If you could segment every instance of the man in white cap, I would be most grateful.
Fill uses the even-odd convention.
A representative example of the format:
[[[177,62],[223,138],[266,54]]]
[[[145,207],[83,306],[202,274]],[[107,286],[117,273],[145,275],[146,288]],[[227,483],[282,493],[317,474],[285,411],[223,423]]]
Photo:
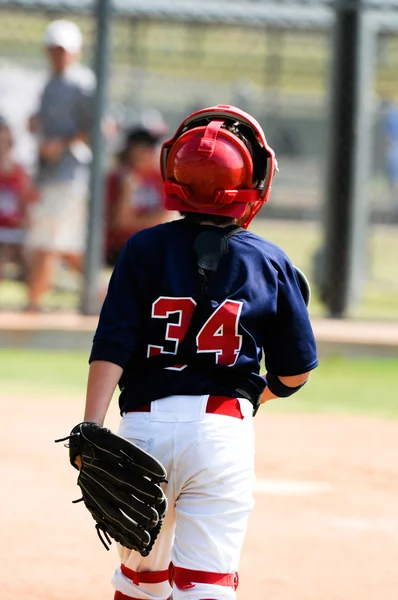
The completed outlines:
[[[55,263],[61,257],[76,269],[81,269],[84,249],[89,165],[91,158],[89,140],[92,124],[92,102],[95,84],[93,73],[78,63],[82,44],[82,33],[75,23],[64,20],[57,20],[50,23],[45,30],[44,43],[51,73],[50,77],[44,88],[37,113],[30,118],[29,125],[30,131],[35,134],[38,146],[38,158],[37,181],[40,192],[40,201],[32,208],[31,225],[27,240],[27,247],[30,266],[28,280],[29,310],[38,310],[43,295],[50,288]]]

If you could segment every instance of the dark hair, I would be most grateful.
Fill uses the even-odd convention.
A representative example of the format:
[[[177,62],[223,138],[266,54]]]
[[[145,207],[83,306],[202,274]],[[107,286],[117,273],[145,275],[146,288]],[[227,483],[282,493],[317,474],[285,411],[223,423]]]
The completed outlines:
[[[123,163],[127,160],[130,149],[136,146],[142,146],[154,149],[157,145],[161,137],[143,127],[135,127],[131,129],[126,131],[124,145],[123,149],[118,153],[117,157],[120,163]]]
[[[217,226],[226,226],[235,223],[235,218],[229,216],[208,214],[204,213],[179,211],[181,215],[188,221],[194,223],[200,223],[203,221],[208,221]]]
[[[157,135],[149,130],[143,127],[137,127],[127,131],[125,138],[125,146],[129,147],[133,145],[145,145],[155,147],[161,138]]]

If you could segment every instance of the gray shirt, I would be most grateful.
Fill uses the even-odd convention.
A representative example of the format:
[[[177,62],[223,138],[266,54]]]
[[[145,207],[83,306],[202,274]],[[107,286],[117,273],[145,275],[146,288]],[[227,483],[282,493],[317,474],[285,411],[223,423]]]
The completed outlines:
[[[79,133],[90,133],[92,125],[92,104],[95,87],[95,81],[93,73],[87,68],[80,65],[75,65],[60,75],[53,75],[44,87],[38,113],[39,124],[38,135],[40,140],[50,140],[54,138],[67,138],[72,137]],[[39,183],[49,183],[80,179],[84,177],[91,159],[91,153],[88,147],[80,142],[65,150],[58,160],[54,161],[39,160],[37,178]]]

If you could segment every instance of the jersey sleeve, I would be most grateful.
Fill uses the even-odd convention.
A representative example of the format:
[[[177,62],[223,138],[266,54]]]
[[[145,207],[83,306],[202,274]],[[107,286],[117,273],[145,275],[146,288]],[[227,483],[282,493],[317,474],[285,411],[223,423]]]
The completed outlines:
[[[293,376],[315,369],[318,363],[315,340],[309,317],[307,308],[302,295],[297,275],[292,264],[286,258],[286,263],[278,272],[278,293],[276,313],[267,325],[264,334],[264,351],[266,370],[280,376]]]
[[[132,237],[124,248],[111,277],[106,298],[101,311],[98,326],[95,334],[89,362],[97,360],[102,360],[115,363],[125,369],[135,349],[142,319],[141,306],[141,295],[145,287],[141,280],[143,275],[142,262],[137,244],[136,245]]]

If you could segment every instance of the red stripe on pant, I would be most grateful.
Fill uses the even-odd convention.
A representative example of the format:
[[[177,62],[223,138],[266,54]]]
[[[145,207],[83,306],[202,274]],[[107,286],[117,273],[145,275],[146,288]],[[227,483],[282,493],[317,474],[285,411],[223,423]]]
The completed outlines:
[[[147,571],[141,572],[137,572],[129,568],[122,564],[121,567],[121,571],[125,577],[132,581],[137,587],[141,583],[145,583],[154,584],[163,582],[168,581],[169,577],[169,569],[163,571],[151,572]]]
[[[192,570],[176,567],[171,563],[169,568],[170,572],[170,582],[175,584],[180,589],[186,589],[193,588],[198,583],[217,585],[231,587],[236,591],[239,583],[239,577],[237,572],[226,574]]]

